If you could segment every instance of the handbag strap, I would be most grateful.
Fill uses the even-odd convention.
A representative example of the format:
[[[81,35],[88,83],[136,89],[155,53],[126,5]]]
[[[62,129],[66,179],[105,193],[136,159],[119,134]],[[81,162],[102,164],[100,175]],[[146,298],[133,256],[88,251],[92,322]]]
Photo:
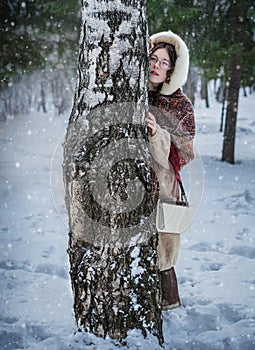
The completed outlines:
[[[169,160],[171,163],[175,172],[176,180],[178,181],[181,191],[181,199],[185,201],[186,203],[188,202],[187,198],[182,182],[180,174],[180,159],[177,148],[176,147],[173,143],[171,143],[170,150]]]
[[[183,186],[180,175],[179,173],[179,180],[177,177],[177,180],[180,186],[181,192],[181,198],[186,202],[188,202],[188,200]]]

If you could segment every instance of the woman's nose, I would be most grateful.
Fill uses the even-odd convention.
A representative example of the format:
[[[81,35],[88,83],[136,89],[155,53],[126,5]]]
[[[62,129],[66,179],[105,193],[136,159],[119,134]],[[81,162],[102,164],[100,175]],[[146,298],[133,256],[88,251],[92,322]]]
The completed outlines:
[[[160,65],[159,61],[158,61],[157,62],[156,61],[154,65],[156,68],[156,65],[159,69]]]

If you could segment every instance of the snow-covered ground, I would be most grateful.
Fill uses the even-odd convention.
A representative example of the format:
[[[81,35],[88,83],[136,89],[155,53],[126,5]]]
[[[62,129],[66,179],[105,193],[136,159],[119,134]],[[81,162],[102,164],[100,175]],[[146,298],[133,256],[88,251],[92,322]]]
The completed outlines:
[[[255,200],[254,175],[255,163],[254,148],[255,123],[254,118],[255,102],[254,95],[245,98],[241,95],[237,129],[236,148],[236,165],[221,162],[222,135],[219,131],[220,121],[220,105],[212,99],[211,108],[206,109],[202,101],[196,102],[197,126],[196,145],[202,157],[204,173],[204,190],[200,210],[193,221],[191,232],[182,236],[182,247],[176,268],[183,307],[164,313],[165,350],[190,350],[231,349],[250,350],[255,349],[255,247],[254,235],[255,219],[254,204]],[[0,148],[1,152],[0,187],[1,202],[0,281],[1,299],[0,322],[0,349],[59,350],[74,349],[108,350],[119,348],[109,340],[99,339],[92,335],[80,333],[74,334],[75,328],[72,306],[72,295],[70,287],[68,257],[66,251],[68,240],[68,231],[63,221],[59,199],[54,203],[52,198],[50,176],[58,162],[51,164],[54,151],[66,128],[68,117],[58,117],[52,112],[46,114],[35,112],[29,115],[17,116],[0,125]],[[159,350],[157,342],[152,336],[144,340],[139,332],[131,331],[126,346],[121,349]],[[58,198],[61,194],[56,192],[54,187],[53,191]]]

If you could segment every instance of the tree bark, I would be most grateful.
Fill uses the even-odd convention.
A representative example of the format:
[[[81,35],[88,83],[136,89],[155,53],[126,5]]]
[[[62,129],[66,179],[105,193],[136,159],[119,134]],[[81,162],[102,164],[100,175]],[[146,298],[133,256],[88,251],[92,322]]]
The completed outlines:
[[[232,45],[229,60],[229,65],[227,66],[229,74],[227,104],[227,108],[223,143],[222,160],[234,164],[235,162],[235,143],[236,127],[238,107],[239,92],[241,84],[242,62],[246,53],[244,49],[244,34],[246,31],[246,21],[244,21],[249,11],[249,6],[245,6],[242,2],[230,2],[226,14],[229,16],[230,42]]]
[[[74,297],[74,309],[77,325],[81,328],[102,337],[108,336],[121,342],[126,338],[130,329],[139,329],[145,337],[148,332],[158,337],[159,344],[163,344],[158,264],[156,250],[157,240],[154,211],[156,201],[153,183],[153,171],[150,165],[146,128],[143,123],[146,111],[147,95],[147,61],[148,39],[144,0],[121,0],[115,1],[91,0],[82,2],[82,19],[78,66],[78,78],[73,107],[69,122],[64,145],[64,179],[66,191],[66,201],[69,217],[69,246],[70,274]]]
[[[241,83],[241,65],[239,64],[239,60],[236,56],[231,58],[231,63],[230,68],[231,68],[229,80],[227,99],[227,108],[225,125],[224,134],[223,148],[222,155],[222,161],[226,161],[233,164],[235,163],[235,142],[236,128],[238,105],[239,91]]]
[[[209,102],[208,86],[208,82],[206,78],[204,76],[202,79],[201,89],[201,93],[202,99],[205,99],[206,108],[209,108],[210,107]]]

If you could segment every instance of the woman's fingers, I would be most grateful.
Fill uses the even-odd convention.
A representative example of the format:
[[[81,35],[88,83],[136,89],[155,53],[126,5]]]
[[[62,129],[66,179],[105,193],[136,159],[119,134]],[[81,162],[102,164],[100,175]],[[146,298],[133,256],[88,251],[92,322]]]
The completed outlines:
[[[152,127],[156,127],[156,121],[154,115],[153,115],[149,112],[145,120],[147,121],[148,125],[148,126]]]
[[[153,114],[149,112],[148,113],[148,114],[145,120],[146,120],[147,123],[149,128],[150,128],[151,135],[154,136],[156,134],[157,130],[157,126],[155,118]]]

